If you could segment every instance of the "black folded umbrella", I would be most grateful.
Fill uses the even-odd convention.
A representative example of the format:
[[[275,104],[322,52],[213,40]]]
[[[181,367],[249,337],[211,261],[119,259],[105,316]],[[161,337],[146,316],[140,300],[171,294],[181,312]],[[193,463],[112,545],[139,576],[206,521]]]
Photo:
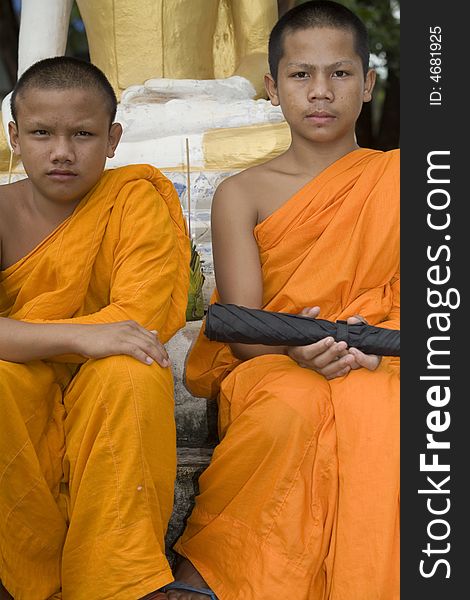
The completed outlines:
[[[349,347],[355,347],[367,354],[394,356],[400,356],[400,331],[387,329],[360,323],[349,326],[346,321],[331,322],[327,320],[310,318],[295,314],[273,312],[228,304],[213,303],[208,308],[204,334],[212,341],[252,344],[300,346],[316,342],[330,335],[337,341],[345,341]]]

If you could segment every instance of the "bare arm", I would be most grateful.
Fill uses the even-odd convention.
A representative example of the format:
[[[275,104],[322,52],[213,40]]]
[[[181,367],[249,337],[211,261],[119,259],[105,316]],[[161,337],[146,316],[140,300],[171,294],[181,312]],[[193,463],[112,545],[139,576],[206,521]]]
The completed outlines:
[[[217,288],[222,302],[236,304],[252,308],[262,308],[263,289],[262,276],[257,245],[252,231],[257,224],[257,209],[249,201],[244,191],[235,178],[224,182],[217,188],[212,205],[211,217],[212,247]],[[285,354],[285,347],[278,347],[258,345],[230,344],[232,351],[236,357],[245,360],[259,355],[276,353]]]
[[[163,367],[169,366],[168,356],[164,347],[159,341],[155,331],[149,331],[132,321],[98,325],[44,324],[27,323],[7,318],[0,318],[0,359],[12,362],[24,363],[34,360],[46,359],[65,354],[77,354],[85,358],[102,358],[107,356],[123,354],[133,357],[146,364],[150,364],[155,361]]]
[[[257,223],[257,210],[254,204],[250,202],[251,194],[233,178],[225,182],[217,189],[212,206],[212,244],[217,288],[222,302],[236,304],[251,308],[262,308],[263,298],[263,282],[258,247],[252,231]],[[291,354],[293,349],[285,346],[275,346],[236,344],[229,344],[235,357],[245,360],[265,354]],[[331,338],[309,346],[314,355],[328,351],[327,362],[331,362],[328,357],[331,352]],[[319,309],[303,312],[309,316],[317,316]]]
[[[157,330],[163,343],[167,342],[177,329],[184,324],[184,308],[177,313],[172,303],[171,297],[176,281],[184,274],[189,279],[189,260],[182,265],[174,227],[164,201],[149,182],[141,181],[133,185],[142,191],[137,195],[138,201],[130,200],[123,210],[119,239],[113,255],[114,265],[108,304],[96,313],[58,320],[46,320],[26,318],[27,322],[69,324],[101,324],[133,320],[149,330]]]
[[[233,178],[224,182],[217,190],[212,205],[212,241],[216,282],[221,302],[236,304],[252,308],[262,308],[263,296],[263,283],[258,248],[252,231],[257,223],[257,209],[250,200],[251,194]],[[353,368],[364,366],[368,368],[376,368],[375,358],[360,365],[362,358],[350,353],[345,342],[336,342],[331,336],[318,342],[305,346],[293,347],[238,344],[230,344],[230,348],[236,357],[243,360],[266,354],[287,354],[301,366],[315,370],[329,379],[345,375]],[[300,313],[313,318],[317,317],[320,311],[319,307],[307,307]],[[371,361],[374,365],[368,366]]]
[[[96,313],[54,322],[37,320],[22,321],[6,318],[0,319],[0,359],[16,362],[22,362],[66,355],[67,362],[82,362],[83,358],[97,358],[118,354],[127,354],[147,363],[154,360],[166,367],[167,352],[157,338],[155,330],[165,330],[168,313],[171,309],[170,298],[177,269],[183,270],[185,266],[171,258],[175,250],[175,237],[168,212],[152,187],[150,192],[131,204],[123,217],[120,239],[115,254],[115,268],[110,295],[110,304]],[[168,332],[161,335],[163,342],[170,336]],[[140,223],[137,232],[134,223]]]

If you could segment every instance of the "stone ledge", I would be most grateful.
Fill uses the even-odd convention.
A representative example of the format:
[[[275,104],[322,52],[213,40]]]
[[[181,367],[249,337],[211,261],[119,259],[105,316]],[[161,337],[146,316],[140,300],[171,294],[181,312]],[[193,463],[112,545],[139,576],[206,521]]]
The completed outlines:
[[[166,345],[172,364],[174,380],[175,398],[175,415],[177,431],[177,445],[181,447],[188,447],[201,448],[214,446],[217,440],[217,405],[215,401],[195,397],[188,391],[183,382],[185,361],[190,348],[197,337],[203,321],[193,321],[187,323]]]
[[[201,398],[193,398],[192,400],[183,405],[175,405],[175,415],[177,435],[177,446],[183,448],[204,448],[213,447],[217,440],[217,405],[215,401],[211,401]]]

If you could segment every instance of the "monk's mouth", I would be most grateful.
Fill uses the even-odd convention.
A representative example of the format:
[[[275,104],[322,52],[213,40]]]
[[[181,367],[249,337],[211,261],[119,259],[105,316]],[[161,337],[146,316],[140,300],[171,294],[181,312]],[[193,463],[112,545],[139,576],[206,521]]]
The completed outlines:
[[[308,121],[316,123],[328,123],[333,121],[337,118],[335,116],[327,113],[312,113],[314,114],[309,114],[305,117]]]
[[[73,172],[69,171],[61,171],[56,170],[48,172],[48,177],[51,179],[58,181],[69,181],[77,176],[77,174]]]

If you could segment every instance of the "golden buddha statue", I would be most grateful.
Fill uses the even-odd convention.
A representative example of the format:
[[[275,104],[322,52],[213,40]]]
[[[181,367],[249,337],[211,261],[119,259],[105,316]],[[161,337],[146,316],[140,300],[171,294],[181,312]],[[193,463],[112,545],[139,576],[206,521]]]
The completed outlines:
[[[125,0],[78,0],[78,5],[86,30],[91,59],[107,76],[118,94],[131,85],[140,84],[152,78],[191,79],[215,79],[238,75],[246,77],[254,86],[258,97],[264,96],[263,77],[267,70],[267,46],[269,34],[278,17],[276,0],[143,0],[136,2]]]

